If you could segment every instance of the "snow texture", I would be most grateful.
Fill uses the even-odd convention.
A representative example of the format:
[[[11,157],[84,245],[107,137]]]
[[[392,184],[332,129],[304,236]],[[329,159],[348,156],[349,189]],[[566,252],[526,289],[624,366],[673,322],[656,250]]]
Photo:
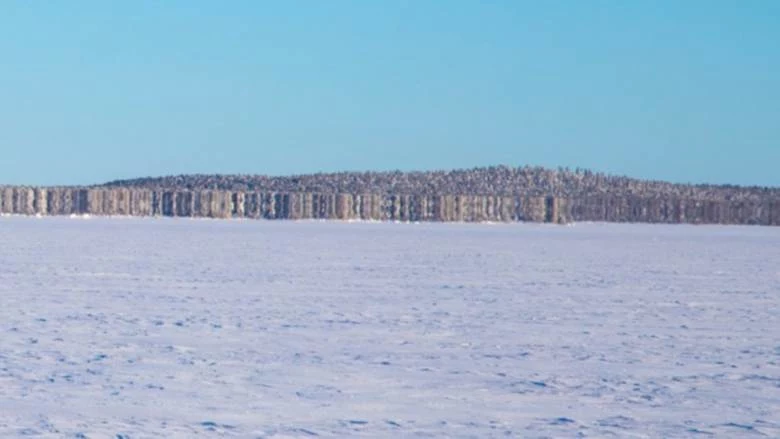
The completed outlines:
[[[416,224],[135,219],[3,218],[0,228],[0,437],[352,437],[780,437],[780,228],[745,227],[579,224],[573,227],[521,224]]]

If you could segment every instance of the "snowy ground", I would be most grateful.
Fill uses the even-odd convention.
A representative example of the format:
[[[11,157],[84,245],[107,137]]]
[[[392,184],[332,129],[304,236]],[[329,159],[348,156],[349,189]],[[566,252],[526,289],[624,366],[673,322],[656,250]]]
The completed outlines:
[[[579,224],[575,226],[335,223],[142,219],[92,219],[0,217],[0,437],[20,436],[114,438],[179,437],[409,437],[413,436],[490,437],[780,437],[780,228]]]

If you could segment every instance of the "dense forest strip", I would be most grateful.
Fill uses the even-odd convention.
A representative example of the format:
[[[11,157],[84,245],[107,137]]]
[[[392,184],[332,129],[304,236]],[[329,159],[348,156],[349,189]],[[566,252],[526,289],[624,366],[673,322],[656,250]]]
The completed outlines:
[[[480,195],[428,195],[328,194],[300,192],[285,193],[206,190],[188,191],[115,188],[51,188],[5,187],[0,190],[0,213],[32,215],[110,215],[229,218],[278,219],[319,219],[401,221],[452,221],[475,222],[485,221],[504,222],[516,221],[566,223],[574,221],[780,225],[780,202],[773,200],[714,201],[675,197],[614,196],[610,194],[597,194],[580,198]]]
[[[436,195],[552,196],[566,198],[605,193],[621,196],[636,195],[645,197],[662,196],[702,199],[763,199],[767,197],[780,198],[780,188],[748,187],[731,185],[683,184],[638,179],[593,172],[588,170],[549,169],[538,167],[518,167],[497,166],[493,167],[446,171],[405,172],[350,172],[274,177],[258,175],[186,175],[116,181],[94,186],[179,190],[200,190],[204,189],[249,192],[271,192],[288,193],[301,192],[318,193]]]
[[[421,172],[340,173],[285,177],[196,175],[117,181],[90,187],[36,187],[0,186],[0,214],[49,215],[108,215],[280,219],[337,219],[342,220],[503,222],[516,221],[563,223],[575,221],[780,225],[780,190],[776,188],[746,187],[726,185],[684,185],[611,176],[584,171],[552,170],[541,168],[492,167],[468,170]]]

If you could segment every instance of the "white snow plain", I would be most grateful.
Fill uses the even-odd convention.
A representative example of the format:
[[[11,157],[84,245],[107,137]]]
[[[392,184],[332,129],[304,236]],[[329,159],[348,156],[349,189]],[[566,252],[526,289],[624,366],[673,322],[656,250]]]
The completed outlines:
[[[523,224],[419,224],[235,221],[168,219],[92,219],[0,217],[0,436],[119,438],[176,437],[629,437],[780,437],[780,228],[750,227],[580,224],[570,227]]]

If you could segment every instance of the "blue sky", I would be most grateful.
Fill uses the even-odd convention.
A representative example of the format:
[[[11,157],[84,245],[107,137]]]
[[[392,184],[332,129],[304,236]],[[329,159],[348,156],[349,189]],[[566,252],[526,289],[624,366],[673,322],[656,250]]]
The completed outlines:
[[[318,171],[457,168],[498,164],[585,167],[606,172],[673,181],[780,185],[780,1],[499,1],[418,0],[408,1],[83,1],[19,2],[0,2],[0,184],[86,184],[121,178],[187,173],[254,173],[275,175]]]

